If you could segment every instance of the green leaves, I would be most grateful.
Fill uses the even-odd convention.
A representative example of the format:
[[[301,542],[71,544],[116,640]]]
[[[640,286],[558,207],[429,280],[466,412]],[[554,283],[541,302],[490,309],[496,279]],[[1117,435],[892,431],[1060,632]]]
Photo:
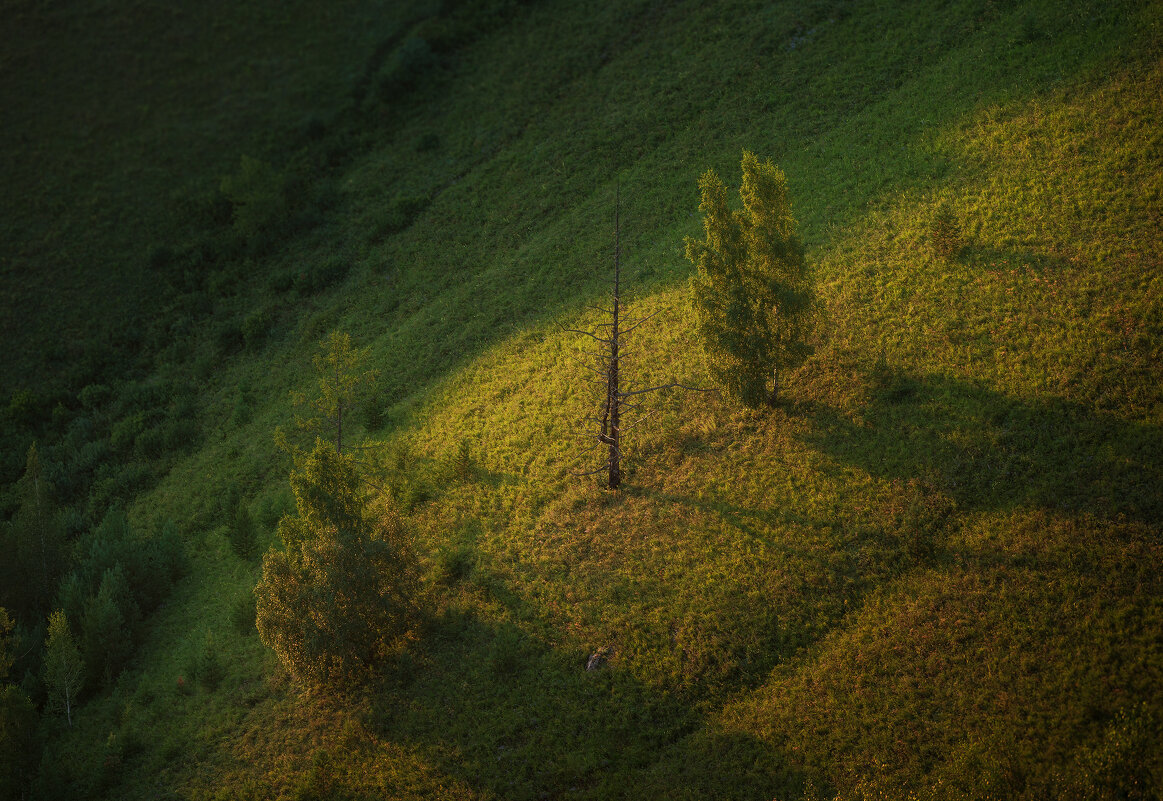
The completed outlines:
[[[77,696],[84,683],[85,667],[79,650],[74,640],[64,613],[57,610],[50,616],[45,650],[44,673],[49,708],[64,712],[71,727],[72,721],[72,710],[76,704]]]

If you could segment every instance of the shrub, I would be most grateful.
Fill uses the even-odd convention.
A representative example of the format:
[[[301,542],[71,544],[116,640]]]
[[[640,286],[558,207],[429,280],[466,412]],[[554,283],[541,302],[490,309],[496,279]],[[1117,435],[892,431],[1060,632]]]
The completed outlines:
[[[75,593],[96,594],[104,580],[106,572],[114,568],[121,568],[134,606],[118,605],[130,621],[140,613],[149,613],[159,605],[173,583],[184,570],[184,552],[175,526],[171,523],[164,524],[156,537],[144,538],[132,530],[123,511],[115,506],[105,516],[100,525],[79,540],[77,546],[78,555],[76,577],[63,583],[60,599],[65,600],[65,591],[71,581],[79,582],[79,588],[68,589],[75,604]]]
[[[91,411],[98,410],[108,403],[112,397],[112,393],[109,387],[103,384],[89,384],[80,390],[78,397],[81,403],[84,408]]]
[[[231,320],[220,325],[215,332],[214,338],[216,351],[221,356],[228,356],[237,352],[242,349],[245,343],[242,327],[238,322]]]
[[[379,236],[385,236],[400,232],[411,226],[417,216],[428,206],[429,202],[425,196],[396,196],[389,205],[385,215],[381,221]]]
[[[362,415],[362,420],[367,431],[374,432],[381,430],[386,422],[386,400],[384,396],[378,393],[371,393],[362,402],[360,408]]]
[[[201,646],[195,656],[191,671],[201,686],[210,691],[217,690],[225,676],[225,668],[222,663],[218,648],[212,632],[208,630]]]
[[[220,186],[222,194],[232,205],[233,228],[241,235],[250,238],[269,233],[283,225],[287,216],[287,203],[285,195],[285,178],[265,162],[243,155],[237,172],[222,179]]]
[[[247,591],[237,597],[231,608],[231,623],[239,634],[245,636],[252,634],[256,631],[256,612],[255,599],[252,591]]]
[[[930,244],[935,255],[939,258],[946,261],[953,259],[960,251],[962,247],[962,234],[960,225],[950,205],[943,201],[937,207],[930,224]]]
[[[488,651],[488,664],[495,674],[502,677],[512,676],[520,672],[524,665],[526,660],[524,645],[524,638],[520,630],[512,626],[504,626],[496,631]]]
[[[121,566],[117,565],[105,571],[98,593],[87,602],[82,620],[82,637],[83,649],[91,683],[95,685],[109,686],[120,672],[132,651],[131,627],[137,612],[137,607]]]
[[[295,274],[292,283],[298,294],[305,296],[316,294],[340,282],[345,279],[350,269],[350,260],[340,255],[333,255],[324,261],[312,264]]]
[[[112,426],[110,436],[110,443],[113,449],[119,453],[126,454],[134,449],[137,439],[144,431],[147,425],[147,414],[143,411],[138,411],[119,420]]]
[[[427,73],[436,66],[437,60],[428,42],[422,37],[413,35],[404,40],[401,44],[388,58],[378,73],[376,81],[378,94],[381,101],[388,103],[416,87]]]
[[[294,501],[285,489],[276,493],[266,496],[259,505],[258,520],[264,531],[273,530],[277,525],[283,516],[294,510]]]
[[[453,548],[447,548],[440,551],[437,556],[436,575],[438,580],[447,584],[459,583],[469,577],[475,569],[477,561],[475,554],[472,549],[466,546],[460,546]]]
[[[201,439],[201,429],[196,419],[191,416],[182,416],[169,420],[162,428],[162,443],[165,450],[173,452],[187,452],[193,450]]]
[[[260,310],[252,313],[246,317],[240,328],[242,339],[245,347],[249,349],[256,348],[265,342],[273,325],[273,320],[269,312],[265,310]]]
[[[23,792],[30,777],[36,749],[36,733],[37,716],[36,709],[26,694],[17,685],[0,685],[0,798],[7,799],[24,798]]]
[[[44,401],[28,389],[16,390],[12,395],[7,409],[10,419],[19,425],[32,426],[45,419],[49,411]]]
[[[239,500],[228,528],[228,537],[235,553],[242,558],[248,560],[253,558],[257,550],[257,537],[256,526],[245,501]]]
[[[473,478],[475,469],[470,443],[467,438],[463,438],[459,441],[457,449],[452,458],[452,467],[454,475],[461,481],[468,481]]]

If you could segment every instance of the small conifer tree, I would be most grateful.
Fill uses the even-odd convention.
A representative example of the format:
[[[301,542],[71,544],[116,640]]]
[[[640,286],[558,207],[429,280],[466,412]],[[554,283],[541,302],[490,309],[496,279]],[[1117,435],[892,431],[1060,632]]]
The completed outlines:
[[[774,403],[778,397],[780,372],[800,366],[812,350],[807,340],[814,328],[816,305],[809,271],[790,206],[785,174],[769,161],[761,163],[754,154],[744,150],[742,161],[741,210],[729,209],[727,188],[713,170],[708,170],[699,181],[705,236],[702,240],[686,238],[686,254],[697,270],[690,283],[691,303],[709,371],[726,392],[751,408]]]
[[[942,201],[937,207],[930,224],[930,238],[931,246],[936,256],[945,261],[950,261],[958,254],[962,247],[962,234],[961,227],[955,214],[947,201]]]
[[[257,538],[256,525],[246,502],[240,498],[237,502],[228,531],[230,542],[238,556],[248,560],[254,558],[257,547]]]
[[[342,689],[366,674],[407,641],[416,618],[417,570],[398,517],[374,508],[352,457],[338,452],[319,439],[314,450],[290,476],[298,514],[283,518],[278,529],[285,548],[269,550],[264,557],[262,577],[256,589],[256,624],[262,641],[275,652],[290,675],[306,687]]]
[[[14,626],[14,624],[6,608],[0,607],[0,683],[4,682],[8,677],[8,673],[13,663],[13,659],[10,652],[9,641],[9,636]]]
[[[19,506],[11,522],[0,529],[0,601],[20,620],[40,619],[49,609],[65,558],[64,537],[52,496],[50,482],[46,479],[35,442],[28,450],[25,471],[17,483]]]
[[[93,680],[104,686],[110,685],[127,661],[132,651],[132,639],[130,627],[137,610],[123,568],[119,564],[105,570],[98,591],[86,605],[82,621],[82,637],[86,661]]]
[[[44,676],[49,708],[65,714],[69,725],[72,726],[72,712],[76,704],[78,695],[84,684],[85,668],[80,652],[74,640],[64,613],[58,610],[50,615],[45,648]]]
[[[369,351],[353,347],[350,334],[334,330],[321,344],[320,351],[313,360],[317,381],[318,394],[311,396],[301,393],[293,393],[292,398],[297,405],[306,407],[311,411],[307,416],[295,418],[298,427],[313,436],[329,436],[337,453],[344,453],[344,425],[350,424],[351,414],[376,380],[377,372],[366,367]],[[290,442],[282,431],[276,431],[276,441],[279,446],[288,451],[298,460],[306,453]]]

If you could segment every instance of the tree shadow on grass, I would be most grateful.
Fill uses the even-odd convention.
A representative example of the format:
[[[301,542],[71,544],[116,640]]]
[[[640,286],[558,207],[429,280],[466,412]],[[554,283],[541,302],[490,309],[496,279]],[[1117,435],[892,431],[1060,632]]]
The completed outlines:
[[[716,732],[697,710],[668,694],[641,683],[625,671],[610,665],[587,671],[587,653],[554,647],[513,623],[487,621],[471,613],[453,610],[435,622],[423,642],[388,672],[372,709],[372,723],[382,738],[418,749],[433,766],[489,797],[512,799],[577,798],[640,798],[644,797],[749,799],[799,794],[809,778],[767,744],[744,734]]]
[[[837,461],[858,466],[870,474],[888,479],[922,479],[954,498],[961,509],[980,510],[1030,507],[1109,520],[1127,519],[1157,526],[1163,519],[1163,428],[1095,411],[1059,398],[1016,399],[974,384],[942,376],[919,376],[887,369],[874,376],[877,390],[871,403],[863,409],[863,424],[856,423],[833,409],[812,404],[798,407],[815,421],[814,444]]]

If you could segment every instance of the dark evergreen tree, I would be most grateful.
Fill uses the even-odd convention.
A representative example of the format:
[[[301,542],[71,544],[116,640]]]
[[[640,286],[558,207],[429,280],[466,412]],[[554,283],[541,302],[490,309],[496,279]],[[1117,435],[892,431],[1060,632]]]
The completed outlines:
[[[13,520],[0,531],[0,602],[23,621],[42,619],[50,607],[64,562],[64,533],[39,456],[37,447],[34,443],[28,450],[25,470],[17,486],[20,504]]]
[[[137,609],[123,569],[118,565],[105,571],[98,592],[91,598],[86,606],[82,622],[82,638],[85,659],[91,681],[95,684],[109,686],[124,666],[132,652],[132,625],[137,615]]]
[[[22,799],[28,781],[34,753],[36,716],[35,709],[27,695],[21,688],[8,682],[9,672],[13,662],[10,635],[14,623],[5,608],[0,607],[0,799]]]

